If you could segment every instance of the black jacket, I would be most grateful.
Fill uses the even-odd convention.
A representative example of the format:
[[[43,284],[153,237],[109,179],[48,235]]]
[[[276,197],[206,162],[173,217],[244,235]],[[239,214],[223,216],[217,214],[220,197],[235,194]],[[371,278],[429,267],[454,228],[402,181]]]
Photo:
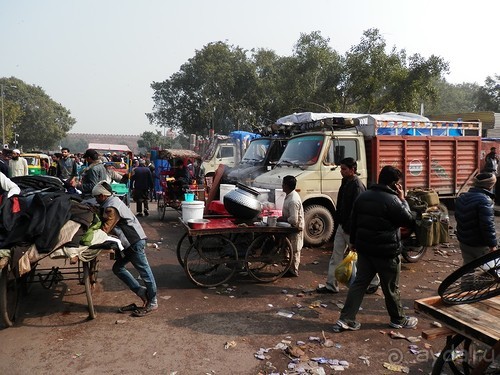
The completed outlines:
[[[397,256],[401,253],[401,249],[400,226],[412,226],[414,221],[407,202],[401,202],[395,191],[384,185],[377,184],[370,187],[366,192],[362,193],[354,203],[352,215],[352,223],[350,237],[350,242],[356,247],[356,252],[380,258],[391,258]]]
[[[351,214],[353,205],[358,196],[366,190],[366,189],[361,180],[356,175],[351,178],[343,178],[337,199],[337,205],[335,215],[335,226],[342,225],[343,232],[349,234],[351,230]]]
[[[473,187],[467,192],[462,194],[456,199],[455,206],[455,216],[457,224],[457,235],[458,241],[470,246],[485,246],[492,247],[497,246],[493,201],[494,195],[488,191],[481,188]]]

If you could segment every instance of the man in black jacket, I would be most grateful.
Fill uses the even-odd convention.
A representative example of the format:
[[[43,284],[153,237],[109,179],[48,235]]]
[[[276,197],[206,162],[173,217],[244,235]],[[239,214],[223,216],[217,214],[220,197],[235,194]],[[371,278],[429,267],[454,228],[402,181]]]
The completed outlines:
[[[335,231],[333,249],[329,264],[326,286],[316,288],[317,293],[339,293],[339,286],[335,276],[335,269],[342,261],[346,250],[349,244],[349,235],[351,231],[351,214],[353,205],[358,196],[366,190],[364,185],[357,175],[357,163],[353,158],[349,157],[340,161],[340,171],[343,178],[339,191],[337,199],[337,205],[335,213]],[[379,283],[378,277],[375,277],[368,289],[371,293],[376,291]]]
[[[143,216],[142,208],[144,204],[144,215],[147,216],[149,215],[149,192],[153,187],[153,182],[152,175],[150,169],[146,165],[145,160],[141,159],[139,163],[139,167],[135,168],[132,174],[131,178],[131,182],[133,189],[133,198],[136,203],[136,216]]]
[[[391,166],[384,166],[380,172],[378,184],[374,185],[358,197],[353,206],[350,241],[351,247],[356,250],[358,254],[356,279],[349,289],[347,297],[339,319],[333,329],[336,332],[347,330],[358,330],[361,324],[355,320],[367,287],[377,272],[381,280],[380,285],[384,294],[386,307],[390,317],[390,327],[395,328],[414,328],[419,321],[414,317],[406,317],[400,300],[399,279],[401,265],[400,256],[402,248],[400,230],[400,226],[411,226],[414,220],[400,183],[402,176],[401,171]]]
[[[494,213],[494,207],[493,203],[494,195],[491,191],[495,185],[496,181],[496,176],[492,173],[480,173],[473,179],[473,185],[468,192],[461,194],[457,199],[455,205],[455,216],[457,224],[457,236],[462,254],[463,264],[466,264],[479,257],[497,249],[497,242]]]

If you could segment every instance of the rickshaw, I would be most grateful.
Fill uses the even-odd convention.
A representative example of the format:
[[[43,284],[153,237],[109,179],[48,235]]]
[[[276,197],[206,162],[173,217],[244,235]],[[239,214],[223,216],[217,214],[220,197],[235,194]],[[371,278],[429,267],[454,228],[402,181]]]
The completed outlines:
[[[42,153],[34,152],[29,153],[22,153],[21,156],[26,159],[28,166],[28,171],[29,175],[47,175],[50,166],[52,162],[50,156]]]
[[[158,151],[157,159],[155,161],[155,176],[158,180],[158,188],[156,193],[157,205],[157,209],[160,219],[163,220],[168,206],[175,210],[180,210],[181,206],[181,201],[184,200],[184,194],[189,193],[193,199],[201,200],[205,201],[204,178],[201,168],[201,158],[195,151],[180,149],[166,149]],[[189,181],[181,183],[174,178],[179,162],[189,171]]]

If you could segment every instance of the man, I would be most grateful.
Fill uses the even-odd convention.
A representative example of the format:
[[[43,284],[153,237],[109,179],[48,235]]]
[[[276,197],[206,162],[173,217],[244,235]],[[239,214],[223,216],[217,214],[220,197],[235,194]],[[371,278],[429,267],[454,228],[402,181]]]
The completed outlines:
[[[496,147],[491,147],[490,151],[485,157],[485,165],[483,171],[484,172],[488,172],[497,175],[498,166],[500,161],[500,157],[496,154]]]
[[[20,150],[16,149],[15,148],[12,152],[12,156],[10,161],[9,162],[9,177],[27,176],[29,174],[28,169],[28,165],[26,159],[20,156]]]
[[[63,147],[61,150],[61,157],[57,161],[57,177],[62,180],[66,188],[70,187],[74,187],[76,185],[77,171],[77,166],[75,160],[71,156],[69,148]]]
[[[133,190],[132,192],[133,198],[136,203],[136,216],[143,216],[142,208],[144,204],[144,215],[147,216],[149,215],[149,192],[153,187],[153,180],[152,175],[150,169],[146,165],[146,161],[142,158],[139,163],[139,167],[134,170],[130,179]]]
[[[292,246],[293,262],[289,271],[284,275],[295,277],[299,277],[299,270],[301,251],[303,244],[304,214],[301,199],[299,195],[295,190],[297,181],[295,177],[287,174],[282,181],[282,188],[284,193],[286,194],[282,210],[282,216],[278,217],[277,222],[287,222],[293,227],[297,228],[300,232],[289,235],[289,239]]]
[[[326,286],[318,287],[316,291],[319,293],[338,293],[339,289],[338,282],[335,277],[335,270],[342,261],[349,244],[349,235],[351,231],[351,215],[354,202],[360,194],[367,190],[357,174],[357,163],[352,157],[341,160],[340,165],[340,170],[342,177],[342,182],[339,190],[335,215],[335,221],[336,229],[334,239],[333,250],[329,265]],[[378,277],[375,276],[367,290],[368,293],[373,293],[377,290],[379,282]]]
[[[468,192],[462,194],[456,199],[455,206],[455,216],[457,224],[457,237],[462,254],[463,264],[466,264],[479,257],[497,249],[497,242],[495,226],[495,221],[493,201],[494,195],[491,191],[497,180],[493,173],[480,173],[473,179],[473,185]]]
[[[112,195],[112,190],[110,185],[105,181],[100,181],[92,190],[92,196],[94,196],[101,207],[101,212],[102,230],[107,233],[116,235],[120,240],[124,248],[124,252],[118,252],[116,261],[113,265],[112,269],[115,275],[123,281],[143,302],[142,307],[138,307],[135,303],[120,308],[118,312],[132,311],[132,315],[139,317],[144,316],[158,309],[156,282],[145,253],[146,237],[144,230],[137,219],[123,201],[117,197]],[[145,285],[145,287],[140,284],[137,280],[125,267],[130,262],[138,272]]]
[[[9,175],[9,157],[8,159],[6,152],[8,151],[5,149],[4,148],[0,154],[0,172],[7,176]]]
[[[6,192],[7,192],[7,198],[9,198],[13,196],[14,195],[19,195],[21,191],[18,185],[16,184],[8,178],[5,174],[0,171],[0,195],[1,195]]]
[[[377,272],[381,281],[380,285],[384,294],[386,307],[390,317],[389,325],[393,328],[414,328],[419,321],[414,317],[406,317],[400,300],[399,279],[401,265],[400,256],[402,246],[400,232],[400,226],[411,226],[414,220],[400,183],[402,176],[401,171],[391,166],[384,166],[380,172],[378,182],[359,196],[353,206],[350,241],[350,245],[358,254],[356,279],[349,288],[347,297],[339,319],[333,329],[335,333],[345,330],[359,330],[361,326],[355,319],[361,305],[366,289]]]
[[[106,169],[104,165],[100,159],[97,151],[93,149],[87,149],[83,156],[83,157],[88,164],[88,166],[83,172],[82,177],[79,188],[82,192],[83,199],[91,198],[92,194],[92,189],[98,182],[107,180],[107,174]]]
[[[175,162],[175,168],[173,176],[176,180],[173,182],[167,182],[169,191],[169,196],[171,200],[177,200],[182,198],[183,191],[189,187],[190,179],[188,170],[184,164],[183,160],[180,159]]]

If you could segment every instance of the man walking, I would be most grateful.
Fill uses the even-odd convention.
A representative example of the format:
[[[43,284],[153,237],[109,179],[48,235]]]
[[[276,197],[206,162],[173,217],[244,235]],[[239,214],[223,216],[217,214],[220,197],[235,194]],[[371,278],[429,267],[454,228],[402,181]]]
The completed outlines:
[[[497,180],[493,173],[480,173],[473,179],[473,185],[468,192],[462,194],[456,199],[455,206],[455,216],[457,224],[457,237],[462,254],[463,264],[465,264],[488,253],[497,249],[497,240],[495,226],[494,207],[493,203],[494,195],[491,191]]]
[[[304,214],[301,199],[299,195],[295,190],[296,186],[296,177],[287,174],[282,181],[282,189],[286,194],[282,210],[282,216],[278,217],[277,222],[286,222],[299,230],[298,233],[292,234],[288,237],[292,245],[293,261],[291,268],[285,275],[295,277],[299,277],[299,270],[301,251],[303,244]]]
[[[131,185],[133,189],[133,198],[136,203],[136,216],[143,216],[143,205],[144,207],[144,215],[147,216],[149,215],[149,208],[148,204],[149,200],[149,192],[153,187],[153,182],[152,175],[150,169],[146,165],[145,159],[141,159],[139,163],[139,167],[135,168],[132,174],[131,179]]]
[[[118,252],[116,261],[113,265],[112,269],[115,275],[121,279],[136,295],[140,297],[143,303],[142,307],[138,307],[135,303],[120,308],[119,312],[126,312],[131,311],[133,316],[142,317],[158,309],[156,282],[145,253],[146,237],[144,230],[137,219],[123,201],[117,197],[113,196],[111,186],[105,181],[100,181],[92,190],[92,196],[94,196],[101,207],[102,230],[107,233],[115,234],[120,240],[124,248],[124,252]],[[130,262],[138,272],[145,285],[145,287],[140,284],[137,280],[125,267]]]
[[[342,182],[339,190],[335,215],[335,221],[336,229],[334,239],[333,250],[329,264],[326,286],[318,287],[316,291],[319,293],[339,293],[339,287],[338,282],[335,277],[335,269],[342,261],[349,244],[349,235],[351,231],[351,215],[354,202],[366,189],[364,185],[357,175],[357,163],[352,157],[341,160],[340,165],[340,170],[342,177]],[[376,275],[367,290],[370,294],[377,290],[379,281]]]
[[[402,246],[400,232],[400,226],[411,226],[414,220],[404,196],[404,192],[400,183],[402,176],[401,171],[391,166],[384,166],[379,175],[378,184],[374,185],[358,197],[353,207],[350,241],[351,247],[357,251],[358,255],[356,277],[348,292],[346,300],[339,319],[333,328],[334,332],[340,332],[344,330],[358,330],[362,325],[355,320],[363,299],[366,289],[377,272],[381,281],[380,285],[384,294],[386,307],[390,317],[389,325],[393,328],[412,328],[416,326],[418,321],[415,317],[406,317],[400,300],[399,279],[401,265],[400,256]]]

